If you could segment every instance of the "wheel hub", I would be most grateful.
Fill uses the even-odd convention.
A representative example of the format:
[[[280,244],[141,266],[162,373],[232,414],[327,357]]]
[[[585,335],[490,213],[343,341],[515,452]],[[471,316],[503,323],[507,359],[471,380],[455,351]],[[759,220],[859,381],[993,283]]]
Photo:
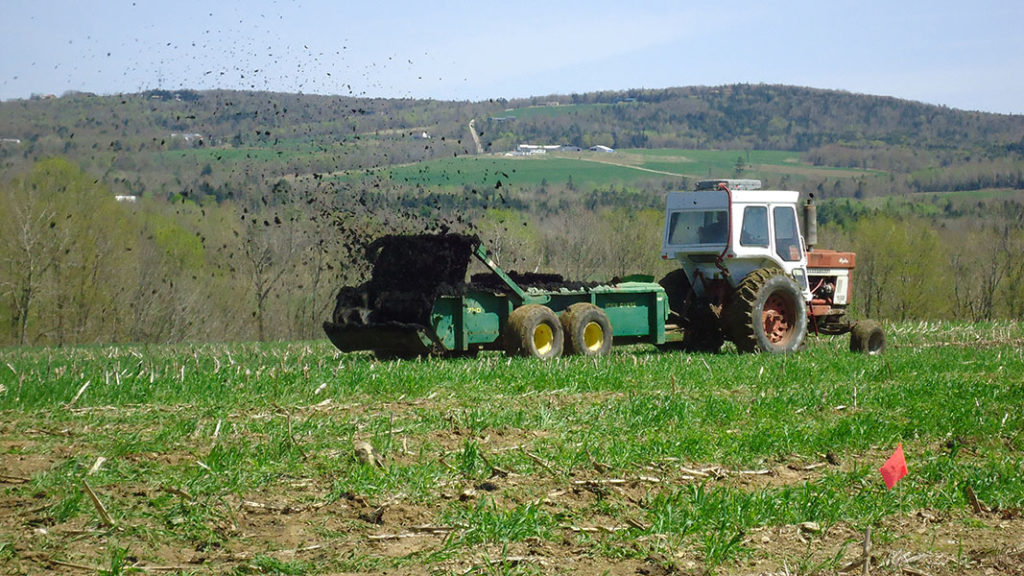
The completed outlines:
[[[583,341],[585,348],[591,352],[595,353],[601,349],[604,342],[604,332],[601,326],[596,322],[590,322],[585,327],[583,333]]]
[[[549,353],[553,346],[554,336],[552,329],[545,324],[540,324],[534,329],[533,338],[534,345],[539,354],[543,356]]]
[[[793,320],[793,307],[788,300],[778,295],[772,295],[765,303],[762,314],[762,321],[766,337],[774,344],[778,344],[788,339],[792,332]]]

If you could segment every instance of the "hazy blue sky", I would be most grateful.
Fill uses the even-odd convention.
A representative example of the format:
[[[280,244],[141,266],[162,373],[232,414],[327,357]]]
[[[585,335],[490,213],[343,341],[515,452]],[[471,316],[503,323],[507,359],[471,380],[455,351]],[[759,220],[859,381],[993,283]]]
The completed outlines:
[[[77,90],[109,94],[160,88],[229,88],[346,95],[477,100],[592,91],[740,83],[775,83],[893,96],[964,109],[1024,114],[1024,3],[1020,0],[930,1],[818,0],[770,2],[762,0],[645,1],[637,0],[570,2],[546,1],[389,1],[357,2],[320,0],[227,2],[182,0],[0,0],[0,100]]]

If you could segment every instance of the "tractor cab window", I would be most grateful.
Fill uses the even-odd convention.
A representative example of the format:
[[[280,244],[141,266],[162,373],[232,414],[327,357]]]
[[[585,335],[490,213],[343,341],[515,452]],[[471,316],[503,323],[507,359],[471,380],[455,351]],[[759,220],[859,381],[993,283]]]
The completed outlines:
[[[671,215],[669,227],[668,244],[675,245],[725,244],[727,240],[728,229],[727,218],[727,212],[723,210],[705,211],[688,211],[675,212]]]
[[[767,248],[769,245],[768,211],[766,206],[749,206],[744,208],[743,216],[743,220],[740,233],[740,245],[748,247],[762,247]]]
[[[781,259],[788,262],[799,261],[802,255],[799,232],[795,212],[792,207],[779,206],[773,209],[774,229],[776,252]]]

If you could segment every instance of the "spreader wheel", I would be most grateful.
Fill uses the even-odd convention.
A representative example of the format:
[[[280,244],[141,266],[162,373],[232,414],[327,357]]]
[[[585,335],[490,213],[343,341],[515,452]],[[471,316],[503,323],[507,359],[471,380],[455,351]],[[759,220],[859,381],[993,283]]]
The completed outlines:
[[[612,349],[612,328],[606,313],[594,304],[584,302],[573,304],[559,315],[564,335],[565,353],[589,356],[601,356],[606,354]]]
[[[541,305],[532,304],[521,306],[510,313],[504,333],[504,340],[506,352],[511,355],[524,356],[530,356],[541,359],[550,359],[560,357],[563,351],[564,337],[559,319],[551,309]]]

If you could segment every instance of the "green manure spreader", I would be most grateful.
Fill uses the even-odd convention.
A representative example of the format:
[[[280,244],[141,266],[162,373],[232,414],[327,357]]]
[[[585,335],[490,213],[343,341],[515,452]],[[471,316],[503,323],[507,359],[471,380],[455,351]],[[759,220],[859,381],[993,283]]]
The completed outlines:
[[[484,349],[503,350],[510,354],[550,359],[565,353],[597,356],[608,353],[613,344],[646,342],[668,349],[717,353],[728,340],[741,352],[785,354],[802,350],[808,334],[850,335],[850,351],[872,355],[882,354],[887,344],[882,324],[870,319],[854,321],[848,313],[852,295],[856,253],[817,248],[816,208],[811,194],[801,206],[799,191],[760,189],[761,181],[720,179],[698,182],[695,190],[668,193],[661,257],[677,266],[656,284],[651,277],[634,276],[601,284],[566,282],[559,275],[506,273],[495,263],[476,236],[452,235],[387,236],[369,246],[368,257],[373,266],[372,278],[365,285],[341,288],[332,319],[323,326],[333,343],[342,351],[371,350],[382,356],[448,355],[471,354]],[[474,256],[489,270],[466,281],[467,268]]]
[[[650,277],[634,276],[605,283],[568,282],[554,274],[514,274],[500,268],[477,237],[453,234],[430,235],[386,236],[372,243],[366,251],[373,270],[369,282],[340,289],[332,319],[324,323],[324,331],[341,352],[370,350],[380,357],[447,356],[472,355],[481,350],[502,350],[511,355],[551,359],[566,354],[597,356],[608,353],[614,344],[633,343],[665,344],[667,300],[664,288]],[[489,271],[465,279],[473,257]]]

